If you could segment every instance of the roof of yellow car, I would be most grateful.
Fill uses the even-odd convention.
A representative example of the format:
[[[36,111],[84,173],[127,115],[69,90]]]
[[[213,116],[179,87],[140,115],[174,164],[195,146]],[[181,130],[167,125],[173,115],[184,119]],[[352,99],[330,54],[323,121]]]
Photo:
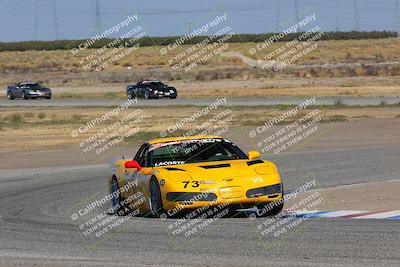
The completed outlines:
[[[203,139],[220,138],[224,138],[220,136],[188,136],[186,137],[171,137],[155,139],[149,141],[148,143],[151,144],[163,143],[177,141],[191,140],[198,139]]]

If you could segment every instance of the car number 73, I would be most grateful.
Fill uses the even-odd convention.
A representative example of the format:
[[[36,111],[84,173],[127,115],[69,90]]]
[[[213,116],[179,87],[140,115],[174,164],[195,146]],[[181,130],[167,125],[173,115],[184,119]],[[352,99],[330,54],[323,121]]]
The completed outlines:
[[[184,184],[184,188],[187,188],[190,183],[190,186],[194,188],[199,187],[199,181],[190,181],[192,182],[188,181],[183,181],[182,183]]]

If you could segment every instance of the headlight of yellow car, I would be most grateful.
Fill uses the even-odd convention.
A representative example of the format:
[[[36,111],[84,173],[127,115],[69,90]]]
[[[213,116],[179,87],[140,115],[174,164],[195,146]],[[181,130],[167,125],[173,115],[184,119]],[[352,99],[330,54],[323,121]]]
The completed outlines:
[[[182,173],[175,172],[173,173],[169,173],[168,176],[167,174],[168,180],[177,182],[186,181],[191,181],[191,177],[190,175],[186,173]]]
[[[276,173],[277,171],[276,166],[275,168],[274,164],[268,163],[266,163],[267,165],[256,167],[254,168],[257,174],[262,175],[267,175]]]

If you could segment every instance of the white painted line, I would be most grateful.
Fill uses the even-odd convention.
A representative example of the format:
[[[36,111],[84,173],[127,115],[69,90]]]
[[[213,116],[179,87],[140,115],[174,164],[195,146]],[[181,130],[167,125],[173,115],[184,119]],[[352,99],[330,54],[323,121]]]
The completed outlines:
[[[303,215],[313,214],[321,212],[325,212],[324,211],[312,210],[311,211],[305,210],[283,210],[283,212],[284,212],[291,215],[301,215],[305,214]]]
[[[357,216],[350,218],[353,219],[381,219],[388,218],[396,216],[400,216],[400,210],[396,210],[398,211],[394,211],[378,212],[373,214]]]
[[[328,218],[333,218],[345,216],[365,213],[368,211],[363,211],[347,210],[343,210],[341,211],[336,211],[330,212],[323,214],[319,215],[319,217]]]

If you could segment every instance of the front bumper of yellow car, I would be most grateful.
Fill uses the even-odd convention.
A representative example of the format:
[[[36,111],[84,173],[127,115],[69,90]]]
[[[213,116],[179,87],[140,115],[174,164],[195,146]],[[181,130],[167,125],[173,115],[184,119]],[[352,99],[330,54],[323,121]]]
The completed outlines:
[[[282,183],[278,184],[244,189],[239,186],[232,186],[220,188],[218,190],[201,192],[169,192],[165,194],[163,198],[164,208],[167,210],[178,210],[195,209],[208,206],[211,207],[222,205],[227,206],[233,206],[237,208],[247,208],[262,204],[267,204],[273,202],[278,202],[282,200],[283,196],[283,192]]]

